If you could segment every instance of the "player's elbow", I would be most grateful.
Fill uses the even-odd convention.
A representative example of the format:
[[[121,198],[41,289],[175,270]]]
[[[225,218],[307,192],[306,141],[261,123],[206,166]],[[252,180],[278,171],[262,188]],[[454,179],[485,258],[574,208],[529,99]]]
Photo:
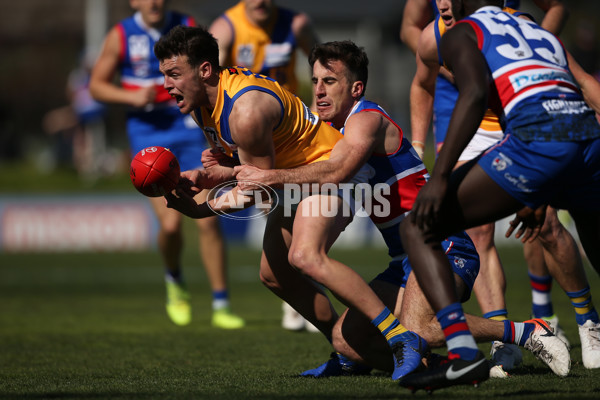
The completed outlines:
[[[399,35],[399,39],[400,37],[401,42],[406,43],[407,39],[407,35],[406,31],[404,27],[403,26],[400,30]]]
[[[101,82],[96,79],[95,79],[90,80],[90,81],[88,89],[91,96],[94,100],[99,101],[103,101],[104,99],[102,96],[102,82]]]
[[[481,105],[485,108],[487,108],[488,90],[486,86],[482,84],[470,84],[460,89],[460,93],[461,97],[471,104],[474,105]]]
[[[91,96],[96,100],[98,100],[98,91],[96,83],[94,81],[90,81],[88,89]]]

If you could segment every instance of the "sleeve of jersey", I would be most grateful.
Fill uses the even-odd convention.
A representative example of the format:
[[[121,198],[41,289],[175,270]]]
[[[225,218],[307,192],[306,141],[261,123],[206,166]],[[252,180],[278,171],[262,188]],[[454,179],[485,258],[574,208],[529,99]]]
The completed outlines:
[[[127,51],[127,43],[124,25],[120,23],[116,25],[117,30],[119,34],[120,41],[119,62],[122,62],[121,63],[125,60],[125,56]]]
[[[457,26],[460,23],[469,24],[467,25],[471,26],[475,33],[477,38],[478,47],[481,51],[482,50],[484,45],[484,36],[483,32],[481,28],[475,21],[466,19],[467,20],[462,20],[458,22],[457,21]]]

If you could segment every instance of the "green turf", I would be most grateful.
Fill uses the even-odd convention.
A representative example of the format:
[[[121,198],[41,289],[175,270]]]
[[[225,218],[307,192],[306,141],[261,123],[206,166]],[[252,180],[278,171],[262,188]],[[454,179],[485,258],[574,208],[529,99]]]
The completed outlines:
[[[414,396],[392,382],[387,374],[375,371],[370,377],[344,377],[319,380],[297,378],[297,373],[325,361],[330,351],[328,343],[318,334],[287,332],[280,328],[281,302],[258,282],[258,252],[239,247],[230,248],[230,274],[233,309],[246,318],[248,325],[245,330],[229,332],[209,327],[210,296],[205,276],[192,251],[185,250],[185,272],[192,295],[194,313],[192,325],[182,328],[169,323],[164,310],[162,272],[158,255],[151,253],[12,254],[0,253],[0,398],[42,399],[46,398],[197,399],[388,399],[425,397],[424,391]],[[573,345],[573,368],[569,377],[560,379],[525,351],[524,365],[509,380],[489,380],[477,389],[466,387],[441,390],[434,395],[438,398],[600,398],[600,371],[589,371],[582,367],[578,335],[571,306],[559,287],[554,287],[555,308]],[[530,294],[521,252],[517,250],[500,249],[509,279],[508,309],[514,320],[527,319],[530,308]],[[334,256],[355,266],[363,276],[370,278],[386,263],[386,256],[382,250],[358,249],[350,251],[334,251]],[[600,281],[595,273],[587,269],[596,303],[600,304]],[[472,299],[467,305],[468,310],[479,312]],[[484,344],[481,349],[488,351],[490,345]]]

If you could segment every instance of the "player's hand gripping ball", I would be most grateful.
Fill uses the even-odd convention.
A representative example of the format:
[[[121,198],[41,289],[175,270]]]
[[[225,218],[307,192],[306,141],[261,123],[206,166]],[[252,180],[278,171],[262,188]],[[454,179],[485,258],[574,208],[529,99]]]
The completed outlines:
[[[176,188],[180,175],[180,167],[177,159],[173,153],[166,148],[158,146],[154,146],[145,148],[138,152],[131,162],[130,177],[135,188],[141,193],[149,197],[158,197],[163,196]]]

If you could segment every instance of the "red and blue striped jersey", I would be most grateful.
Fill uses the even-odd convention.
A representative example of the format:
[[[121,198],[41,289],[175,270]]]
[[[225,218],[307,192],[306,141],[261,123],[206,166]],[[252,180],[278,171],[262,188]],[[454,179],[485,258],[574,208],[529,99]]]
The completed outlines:
[[[169,10],[165,15],[165,22],[161,30],[146,26],[142,19],[141,13],[137,12],[132,16],[121,21],[117,25],[121,38],[120,71],[122,88],[134,90],[143,87],[155,86],[156,92],[155,103],[162,103],[171,101],[171,97],[163,87],[164,79],[159,69],[159,61],[155,56],[153,51],[154,45],[162,36],[178,25],[195,26],[193,17]]]
[[[479,47],[486,60],[502,106],[501,121],[506,132],[513,134],[525,141],[536,140],[583,140],[596,137],[597,131],[586,129],[578,129],[571,125],[577,122],[575,116],[593,112],[584,101],[581,93],[568,67],[566,53],[561,42],[558,38],[535,23],[504,12],[499,7],[487,6],[459,22],[469,24],[475,31]]]
[[[373,153],[366,163],[369,170],[369,184],[373,189],[380,184],[385,184],[390,190],[385,193],[381,193],[382,197],[388,200],[390,205],[390,212],[380,216],[375,213],[370,213],[370,218],[381,232],[388,247],[390,255],[394,257],[404,253],[401,243],[398,226],[411,209],[420,190],[425,184],[429,177],[427,169],[407,139],[403,137],[403,131],[392,119],[380,105],[362,98],[353,108],[349,116],[361,112],[376,112],[380,114],[398,128],[398,134],[400,138],[400,145],[394,152],[387,154]],[[344,134],[344,127],[340,130]]]

